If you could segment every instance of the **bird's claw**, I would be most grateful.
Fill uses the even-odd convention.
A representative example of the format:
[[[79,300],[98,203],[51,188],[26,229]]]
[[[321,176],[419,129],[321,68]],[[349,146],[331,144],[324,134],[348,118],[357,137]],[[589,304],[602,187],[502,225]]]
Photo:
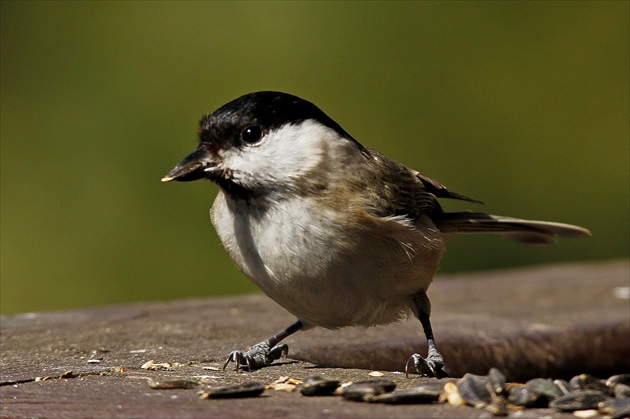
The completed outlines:
[[[236,367],[235,371],[239,372],[241,365],[246,366],[250,373],[252,370],[261,368],[270,365],[273,361],[287,356],[288,352],[288,345],[284,344],[270,348],[269,344],[265,341],[252,346],[249,350],[243,352],[236,350],[230,353],[223,366],[224,371],[230,362],[234,362]]]
[[[444,360],[441,354],[436,349],[430,349],[427,358],[423,358],[420,354],[414,354],[410,357],[405,366],[405,373],[408,378],[410,368],[416,371],[415,372],[420,374],[427,369],[437,378],[442,378],[450,376],[444,370]]]

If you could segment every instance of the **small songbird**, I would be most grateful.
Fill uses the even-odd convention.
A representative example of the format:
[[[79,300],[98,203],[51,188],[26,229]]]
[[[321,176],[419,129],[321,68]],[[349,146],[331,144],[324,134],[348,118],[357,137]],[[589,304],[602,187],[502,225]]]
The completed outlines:
[[[450,191],[438,182],[363,146],[314,104],[293,95],[278,92],[264,91],[244,95],[202,118],[199,130],[199,146],[163,178],[163,182],[208,179],[217,184],[220,190],[211,209],[211,218],[224,247],[240,270],[268,296],[295,316],[297,320],[281,332],[245,351],[232,351],[226,360],[224,369],[231,361],[250,370],[266,366],[288,353],[288,346],[279,342],[299,330],[317,326],[333,329],[349,326],[372,326],[398,321],[411,312],[420,320],[428,345],[428,356],[412,354],[405,367],[405,372],[430,373],[438,377],[447,376],[443,358],[436,346],[430,321],[431,307],[427,293],[447,242],[455,234],[490,233],[505,239],[532,245],[550,245],[556,236],[573,237],[589,236],[591,232],[581,227],[553,222],[531,221],[477,212],[444,212],[437,198],[448,198],[477,203],[481,202]]]

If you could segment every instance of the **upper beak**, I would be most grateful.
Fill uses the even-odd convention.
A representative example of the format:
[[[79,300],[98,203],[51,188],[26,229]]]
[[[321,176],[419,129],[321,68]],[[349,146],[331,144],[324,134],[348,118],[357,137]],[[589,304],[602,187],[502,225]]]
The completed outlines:
[[[179,181],[191,181],[209,177],[209,172],[216,170],[216,159],[211,156],[203,145],[200,145],[197,149],[181,160],[166,176],[161,179],[162,182]]]

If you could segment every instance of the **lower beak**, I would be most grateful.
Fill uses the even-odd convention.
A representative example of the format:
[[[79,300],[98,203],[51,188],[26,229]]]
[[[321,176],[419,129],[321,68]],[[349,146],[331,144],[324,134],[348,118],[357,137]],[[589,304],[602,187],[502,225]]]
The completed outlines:
[[[179,181],[191,181],[205,178],[209,178],[209,173],[216,169],[216,160],[208,152],[206,148],[202,145],[179,162],[165,177],[161,179],[162,182]]]

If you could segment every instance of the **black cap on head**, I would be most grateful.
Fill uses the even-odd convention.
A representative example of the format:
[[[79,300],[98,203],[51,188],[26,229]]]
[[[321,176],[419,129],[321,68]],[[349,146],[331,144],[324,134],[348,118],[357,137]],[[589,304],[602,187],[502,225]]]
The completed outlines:
[[[368,151],[338,124],[312,103],[290,94],[271,91],[262,91],[244,95],[230,102],[202,118],[200,122],[198,148],[183,159],[161,180],[165,182],[175,181],[188,181],[200,179],[212,179],[225,189],[243,196],[248,194],[232,181],[230,172],[220,168],[221,155],[218,151],[244,147],[254,144],[272,130],[278,129],[288,124],[298,124],[307,120],[314,120],[335,131],[342,137],[353,142],[363,153]]]
[[[244,95],[224,105],[211,114],[205,116],[200,122],[199,141],[203,143],[228,142],[227,146],[240,146],[240,135],[246,127],[257,125],[265,131],[276,129],[288,123],[299,123],[306,120],[313,119],[334,130],[344,137],[355,141],[344,129],[315,105],[310,102],[293,95],[272,91],[262,91]]]

